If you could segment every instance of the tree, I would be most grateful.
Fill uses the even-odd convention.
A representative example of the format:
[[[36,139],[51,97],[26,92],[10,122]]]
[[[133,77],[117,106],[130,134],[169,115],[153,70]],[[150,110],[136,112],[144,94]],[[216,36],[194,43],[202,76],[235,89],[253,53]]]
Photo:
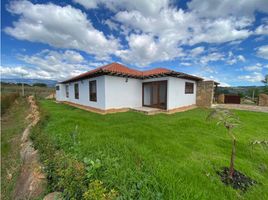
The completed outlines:
[[[267,93],[268,93],[268,74],[266,75],[265,76],[264,80],[260,81],[263,83],[264,83],[265,87],[264,91]]]
[[[260,81],[265,84],[266,88],[268,85],[268,74],[266,75],[265,76],[264,80]]]
[[[33,86],[42,87],[47,87],[47,84],[43,83],[34,83]]]
[[[236,138],[232,131],[233,129],[234,128],[240,124],[240,121],[238,117],[232,112],[228,110],[222,109],[215,109],[208,115],[207,120],[214,119],[218,120],[217,125],[221,124],[227,129],[228,133],[232,140],[232,149],[230,162],[229,173],[229,178],[232,179],[233,179],[234,170],[234,166],[236,153]]]

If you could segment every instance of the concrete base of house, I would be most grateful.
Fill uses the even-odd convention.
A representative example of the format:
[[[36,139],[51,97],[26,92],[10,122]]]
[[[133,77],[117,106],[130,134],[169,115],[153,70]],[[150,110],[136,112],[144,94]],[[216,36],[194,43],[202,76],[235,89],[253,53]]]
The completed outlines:
[[[162,113],[167,114],[171,114],[179,112],[182,112],[193,109],[197,107],[196,105],[189,105],[191,106],[186,106],[173,109],[167,110],[157,108],[145,107],[141,107],[130,109],[137,112],[141,112],[148,115],[152,115]]]
[[[109,109],[105,110],[92,107],[88,106],[86,106],[70,102],[65,101],[61,101],[58,103],[63,103],[68,105],[76,107],[81,109],[84,110],[100,114],[118,113],[119,112],[126,112],[130,110],[129,108],[112,109]]]
[[[100,114],[106,114],[122,112],[126,112],[130,110],[132,111],[139,112],[149,115],[153,115],[161,113],[167,114],[171,114],[179,112],[182,112],[196,108],[198,107],[195,105],[186,106],[168,110],[161,109],[157,108],[147,107],[127,108],[111,109],[104,110],[88,106],[86,106],[70,102],[64,101],[57,101],[57,103],[62,103],[84,110]]]
[[[148,115],[152,115],[161,113],[165,113],[167,111],[162,109],[157,108],[147,107],[137,107],[135,108],[129,109],[136,112],[138,112],[143,113]]]
[[[185,106],[173,109],[167,110],[166,114],[167,112],[167,114],[171,114],[179,112],[182,112],[190,110],[197,108],[197,107],[194,103],[193,105]]]

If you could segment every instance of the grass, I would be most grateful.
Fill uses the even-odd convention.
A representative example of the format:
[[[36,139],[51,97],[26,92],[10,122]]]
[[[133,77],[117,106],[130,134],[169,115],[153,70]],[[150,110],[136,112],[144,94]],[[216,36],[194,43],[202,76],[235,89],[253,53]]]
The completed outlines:
[[[197,109],[171,115],[160,114],[153,116],[147,116],[140,113],[131,112],[103,115],[92,113],[65,105],[57,104],[51,101],[44,100],[40,102],[41,109],[48,113],[48,118],[42,131],[53,140],[59,149],[63,149],[67,153],[76,154],[81,160],[86,157],[94,160],[99,159],[105,169],[97,177],[109,188],[115,188],[120,194],[123,199],[268,199],[268,160],[267,151],[257,147],[253,151],[249,145],[250,141],[268,139],[268,114],[264,113],[241,111],[235,111],[242,121],[242,125],[234,130],[238,138],[237,147],[237,154],[235,169],[240,171],[257,181],[258,185],[251,188],[245,193],[233,189],[224,185],[216,173],[221,167],[228,166],[231,152],[231,142],[224,127],[217,126],[215,122],[209,122],[205,120],[209,110],[205,109]],[[71,134],[78,126],[78,145],[74,145]]]
[[[56,91],[54,90],[56,89],[47,87],[31,86],[24,86],[24,90],[25,96],[33,95],[39,98],[43,98],[46,97],[52,93]],[[22,86],[21,86],[14,84],[6,84],[2,83],[1,86],[1,93],[4,94],[16,93],[22,95]]]
[[[1,118],[1,199],[5,200],[12,199],[12,192],[15,186],[16,180],[19,173],[20,165],[20,157],[19,153],[20,147],[20,141],[21,135],[23,131],[27,124],[25,120],[29,107],[26,99],[22,98],[18,98],[11,106]]]
[[[19,97],[19,94],[17,93],[8,93],[4,94],[1,94],[1,115],[3,115],[10,106],[13,105],[14,101]]]

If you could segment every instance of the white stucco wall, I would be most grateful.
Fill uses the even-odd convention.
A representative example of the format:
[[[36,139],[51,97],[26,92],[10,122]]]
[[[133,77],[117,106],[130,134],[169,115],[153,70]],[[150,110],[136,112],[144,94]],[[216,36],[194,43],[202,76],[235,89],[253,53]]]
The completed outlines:
[[[56,87],[59,86],[59,90],[56,90],[56,100],[59,101],[64,101],[65,88],[64,84],[56,84]]]
[[[128,78],[126,82],[126,78],[113,76],[105,76],[105,101],[106,109],[117,108],[128,108],[141,107],[142,105],[142,84],[141,80],[138,79]]]
[[[68,101],[74,103],[92,107],[101,109],[105,109],[105,80],[104,76],[94,78],[81,80],[76,82],[68,83],[67,83],[69,86],[69,98],[66,97],[65,84],[60,84],[61,86],[59,94],[63,96],[61,98],[55,97],[60,101]],[[97,101],[95,102],[89,100],[89,81],[94,81],[92,80],[96,80],[97,86]],[[77,83],[79,84],[79,99],[75,99],[74,88],[74,84]]]
[[[195,104],[196,104],[196,82],[194,81],[178,78],[170,77],[168,79],[168,98],[167,96],[168,101],[167,105],[167,109],[172,109],[181,107],[185,106],[189,106]],[[194,83],[194,93],[192,94],[185,94],[185,82],[189,82]]]
[[[57,84],[60,86],[60,90],[56,91],[56,99],[59,101],[67,101],[83,105],[101,109],[124,108],[133,108],[142,106],[142,82],[147,82],[167,80],[167,110],[191,105],[196,104],[196,82],[194,81],[183,79],[171,77],[166,77],[143,80],[129,78],[126,82],[126,78],[113,76],[109,76],[105,75],[105,76],[82,80],[76,82],[69,83],[69,98],[66,98],[65,84]],[[89,100],[89,81],[93,80],[97,80],[97,102],[93,102]],[[194,83],[194,94],[185,94],[185,82],[190,82]],[[79,83],[79,99],[75,99],[74,92],[74,84]]]
[[[177,108],[185,106],[189,106],[195,104],[196,104],[196,83],[197,82],[193,81],[179,78],[171,77],[164,77],[160,78],[157,78],[147,79],[142,82],[146,82],[159,81],[167,80],[167,108],[168,110]],[[194,83],[194,93],[192,94],[185,94],[185,82],[189,82]]]

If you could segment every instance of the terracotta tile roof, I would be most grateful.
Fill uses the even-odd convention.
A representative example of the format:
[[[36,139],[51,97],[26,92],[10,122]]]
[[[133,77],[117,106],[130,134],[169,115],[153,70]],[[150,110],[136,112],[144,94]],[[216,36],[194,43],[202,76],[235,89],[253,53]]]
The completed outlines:
[[[66,83],[76,81],[82,79],[99,76],[102,75],[107,75],[124,76],[141,79],[143,79],[161,76],[166,76],[170,75],[179,77],[192,79],[195,80],[202,80],[202,78],[201,78],[183,73],[179,72],[176,72],[168,69],[162,68],[156,68],[151,70],[141,71],[129,68],[121,64],[117,63],[113,63],[106,65],[84,73],[69,79],[62,82],[60,83]]]
[[[155,69],[144,71],[142,72],[143,76],[147,76],[160,74],[172,72],[173,71],[163,68],[155,68]]]

